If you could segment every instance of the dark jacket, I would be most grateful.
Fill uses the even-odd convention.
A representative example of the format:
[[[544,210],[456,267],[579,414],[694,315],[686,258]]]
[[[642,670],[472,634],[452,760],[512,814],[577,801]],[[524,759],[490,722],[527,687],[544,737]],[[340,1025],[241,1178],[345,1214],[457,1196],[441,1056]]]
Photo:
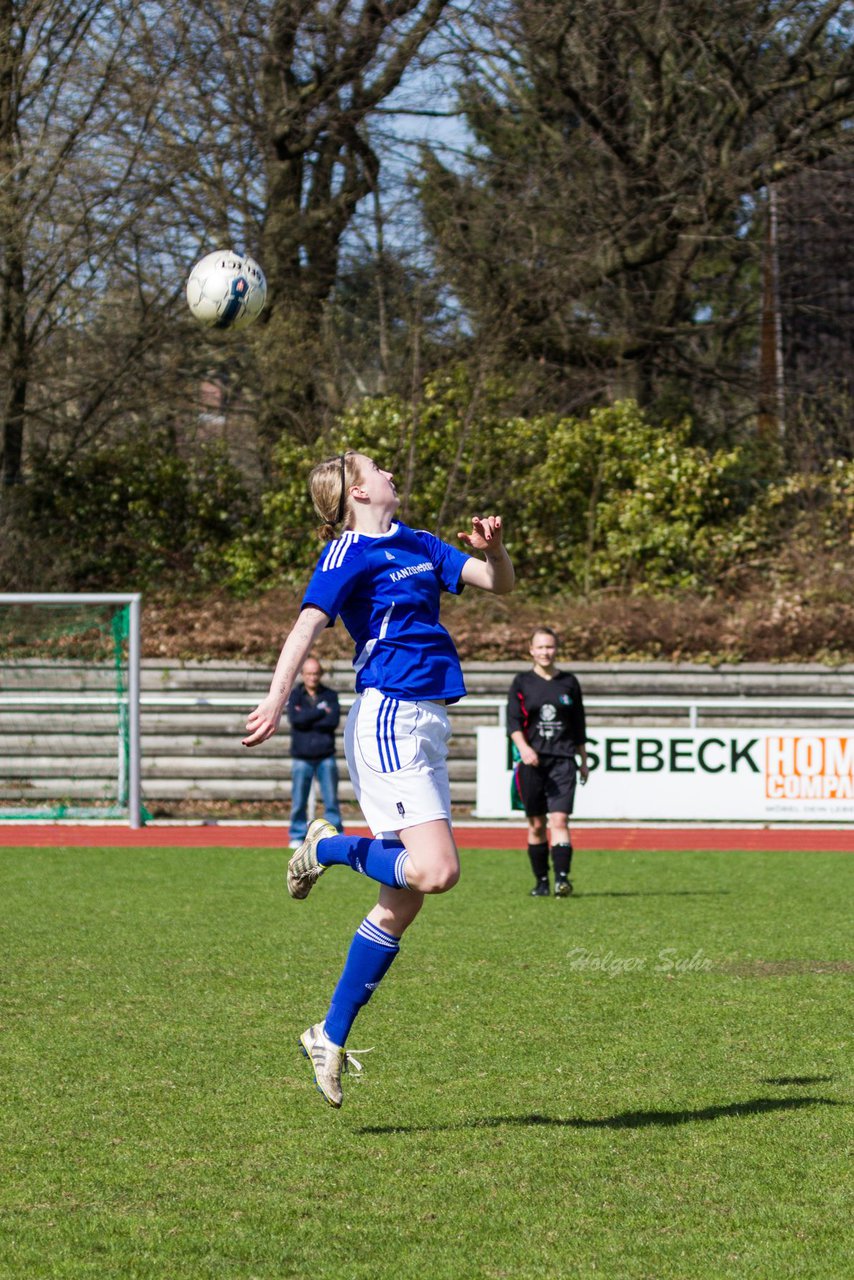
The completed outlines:
[[[335,691],[323,685],[319,686],[315,698],[307,693],[304,683],[300,682],[293,689],[287,707],[287,714],[292,728],[291,753],[294,757],[310,760],[318,760],[333,755],[335,751],[335,731],[340,721],[340,709],[338,697]]]

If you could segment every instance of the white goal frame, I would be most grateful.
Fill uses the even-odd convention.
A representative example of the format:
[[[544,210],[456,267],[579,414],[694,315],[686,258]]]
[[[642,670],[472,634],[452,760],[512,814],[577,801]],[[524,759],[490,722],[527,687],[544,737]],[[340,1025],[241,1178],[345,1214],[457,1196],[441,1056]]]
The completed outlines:
[[[128,728],[128,818],[130,827],[136,829],[142,826],[141,778],[140,694],[141,682],[141,594],[137,593],[0,593],[0,605],[111,605],[128,607],[128,677],[126,694],[69,694],[0,693],[0,706],[23,708],[43,706],[48,702],[77,707],[110,705],[126,709]]]

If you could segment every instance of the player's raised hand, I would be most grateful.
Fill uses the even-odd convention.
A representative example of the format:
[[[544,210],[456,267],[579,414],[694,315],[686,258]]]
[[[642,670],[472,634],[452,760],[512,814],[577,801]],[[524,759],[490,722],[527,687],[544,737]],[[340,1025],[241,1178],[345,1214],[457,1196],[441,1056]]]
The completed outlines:
[[[471,532],[459,532],[459,538],[473,550],[483,552],[484,559],[474,556],[467,557],[461,573],[462,581],[497,594],[505,594],[513,589],[515,578],[512,563],[503,544],[502,520],[499,515],[473,516]]]
[[[247,735],[242,741],[243,746],[252,747],[268,739],[275,734],[278,729],[282,713],[282,709],[278,702],[268,698],[263,701],[249,714],[246,724]]]
[[[500,516],[496,515],[484,516],[473,516],[471,521],[472,527],[471,532],[461,531],[458,535],[461,541],[466,542],[473,550],[479,551],[496,550],[502,546],[502,521]]]

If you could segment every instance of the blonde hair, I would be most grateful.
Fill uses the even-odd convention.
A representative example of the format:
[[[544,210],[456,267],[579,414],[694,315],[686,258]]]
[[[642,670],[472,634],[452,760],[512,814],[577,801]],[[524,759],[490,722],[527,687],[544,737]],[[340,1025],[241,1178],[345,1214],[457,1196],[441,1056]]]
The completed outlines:
[[[336,537],[340,527],[347,528],[352,517],[352,509],[348,492],[350,487],[359,484],[362,478],[361,471],[357,460],[359,455],[353,450],[347,450],[342,454],[315,465],[309,477],[310,496],[316,511],[323,522],[318,531],[319,536],[327,541]]]

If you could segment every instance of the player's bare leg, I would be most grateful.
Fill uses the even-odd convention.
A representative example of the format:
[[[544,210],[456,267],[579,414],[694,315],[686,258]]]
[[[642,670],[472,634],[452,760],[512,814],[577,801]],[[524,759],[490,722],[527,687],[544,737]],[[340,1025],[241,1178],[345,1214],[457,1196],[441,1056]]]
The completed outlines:
[[[409,889],[397,889],[386,886],[380,886],[377,905],[369,912],[367,919],[380,928],[397,938],[401,938],[405,931],[413,922],[420,911],[424,901],[425,894],[421,891]]]
[[[449,823],[444,819],[437,819],[402,830],[398,835],[409,855],[406,864],[406,883],[409,888],[428,894],[446,892],[458,882],[460,873],[459,855]]]

